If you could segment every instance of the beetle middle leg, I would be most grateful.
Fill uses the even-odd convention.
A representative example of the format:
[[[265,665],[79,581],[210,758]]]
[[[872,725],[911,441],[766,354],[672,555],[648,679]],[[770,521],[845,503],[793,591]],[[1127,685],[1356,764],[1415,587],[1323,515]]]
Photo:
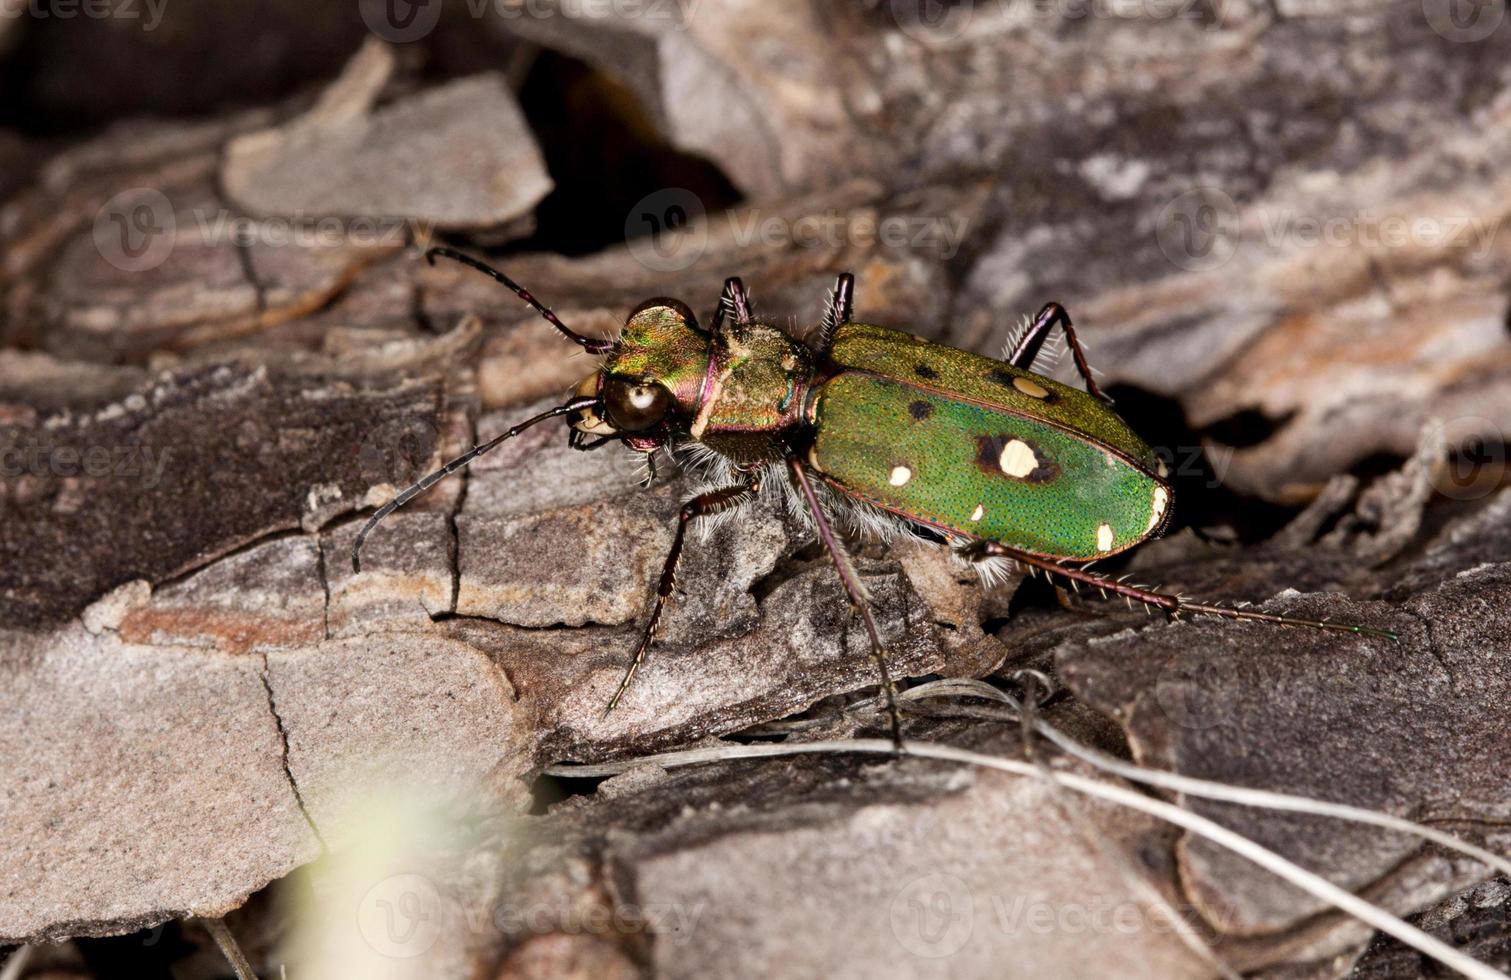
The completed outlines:
[[[859,611],[869,638],[871,651],[878,667],[889,715],[893,744],[900,753],[903,749],[900,714],[895,690],[886,661],[885,650],[871,607],[869,596],[844,546],[834,534],[808,478],[804,464],[796,457],[789,456],[786,461],[790,472],[812,515],[817,532],[837,571],[853,607]]]
[[[1090,394],[1105,402],[1111,401],[1100,389],[1095,381],[1083,350],[1077,338],[1070,318],[1066,310],[1059,303],[1051,302],[1044,306],[1005,359],[1009,364],[1028,371],[1042,348],[1051,329],[1058,324],[1066,336],[1077,369],[1084,381]]]
[[[682,554],[687,528],[697,518],[715,515],[741,506],[759,493],[760,485],[758,478],[752,476],[744,483],[717,489],[695,496],[684,503],[679,511],[677,528],[659,580],[656,598],[638,646],[619,686],[605,709],[605,715],[613,711],[629,686],[656,634],[665,606],[675,587],[676,571]]]
[[[852,273],[846,272],[838,275],[819,329],[811,344],[815,351],[820,355],[827,353],[833,342],[833,337],[838,328],[849,322],[853,314],[854,296],[854,277]]]

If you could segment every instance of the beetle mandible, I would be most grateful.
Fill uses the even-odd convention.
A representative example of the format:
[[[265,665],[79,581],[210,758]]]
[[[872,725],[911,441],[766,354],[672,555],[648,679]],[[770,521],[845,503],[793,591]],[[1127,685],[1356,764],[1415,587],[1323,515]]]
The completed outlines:
[[[745,506],[767,487],[777,487],[820,539],[865,627],[888,705],[894,741],[900,742],[900,720],[883,644],[863,585],[835,525],[884,537],[907,532],[943,540],[991,582],[1009,562],[1164,610],[1388,637],[1390,631],[1205,604],[1113,579],[1083,567],[1161,534],[1170,521],[1174,492],[1162,461],[1111,408],[1095,381],[1066,310],[1054,302],[1043,307],[1001,361],[940,345],[903,332],[853,321],[854,278],[840,274],[817,332],[806,342],[756,318],[741,279],[728,278],[710,326],[704,330],[688,306],[670,297],[647,300],[634,310],[615,341],[580,336],[506,274],[453,248],[427,250],[429,263],[442,256],[479,270],[513,291],[565,337],[605,361],[563,403],[477,445],[403,491],[373,514],[354,540],[352,566],[359,572],[362,543],[382,519],[442,479],[531,426],[563,415],[569,419],[569,447],[585,451],[618,442],[652,460],[664,448],[715,487],[684,502],[642,637],[605,713],[618,705],[655,637],[674,584],[689,524]],[[1031,373],[1034,359],[1057,326],[1062,332],[1086,391]]]

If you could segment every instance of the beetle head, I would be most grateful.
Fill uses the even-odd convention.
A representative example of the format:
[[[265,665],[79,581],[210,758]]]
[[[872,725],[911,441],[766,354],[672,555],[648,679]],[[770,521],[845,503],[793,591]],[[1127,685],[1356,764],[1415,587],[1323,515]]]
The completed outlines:
[[[700,329],[692,312],[686,305],[674,299],[658,298],[642,303],[630,316],[618,341],[601,368],[577,386],[576,395],[597,397],[597,404],[573,420],[573,428],[584,435],[622,438],[634,448],[654,448],[664,442],[668,430],[685,429],[696,413],[711,359],[711,337]]]

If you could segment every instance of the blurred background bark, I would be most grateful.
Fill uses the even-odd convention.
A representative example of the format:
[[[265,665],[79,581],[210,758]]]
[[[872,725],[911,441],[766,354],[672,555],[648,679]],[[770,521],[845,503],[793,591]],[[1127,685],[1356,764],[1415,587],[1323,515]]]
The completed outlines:
[[[385,523],[354,576],[347,555],[368,507],[592,371],[511,295],[465,270],[426,267],[418,248],[441,240],[487,253],[580,330],[608,335],[642,298],[677,294],[706,316],[726,275],[743,275],[764,317],[811,325],[837,271],[857,272],[858,317],[994,355],[1020,317],[1052,299],[1066,304],[1118,409],[1169,462],[1177,480],[1176,531],[1108,568],[1193,594],[1392,628],[1398,645],[1218,623],[1168,624],[1029,580],[985,594],[929,545],[869,548],[860,557],[899,676],[1009,679],[1033,667],[1057,682],[1046,715],[1087,742],[1166,770],[1372,807],[1444,827],[1504,852],[1510,844],[1511,544],[1505,453],[1511,410],[1510,266],[1511,28],[1503,0],[1018,2],[639,0],[181,4],[176,0],[0,1],[0,668],[3,680],[0,940],[27,946],[21,976],[228,975],[195,916],[227,919],[261,975],[831,975],[1412,976],[1422,961],[1243,862],[1154,822],[1058,795],[1038,781],[909,761],[774,761],[557,781],[543,767],[695,745],[875,732],[865,701],[874,669],[829,566],[775,506],[760,505],[691,550],[667,629],[619,711],[600,717],[636,637],[685,486],[673,471],[642,492],[633,460],[567,452],[560,429],[536,428]],[[1499,966],[1511,964],[1511,885],[1417,841],[1335,822],[1180,800]],[[1017,728],[978,719],[921,718],[909,734],[1019,756]]]

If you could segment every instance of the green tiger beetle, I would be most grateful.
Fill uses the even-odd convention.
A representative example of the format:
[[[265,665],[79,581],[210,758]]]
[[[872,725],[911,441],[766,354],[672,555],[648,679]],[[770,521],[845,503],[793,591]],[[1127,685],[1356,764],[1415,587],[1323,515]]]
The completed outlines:
[[[864,624],[890,712],[893,739],[900,745],[900,719],[883,646],[865,588],[835,527],[883,539],[907,533],[946,543],[990,584],[1013,564],[1162,610],[1394,638],[1389,631],[1200,603],[1090,571],[1088,564],[1122,552],[1162,533],[1170,521],[1174,493],[1164,463],[1112,409],[1094,379],[1070,319],[1059,303],[1046,305],[999,360],[933,343],[905,332],[853,321],[854,278],[840,274],[818,330],[805,341],[756,318],[741,279],[729,278],[706,330],[682,301],[654,298],[635,308],[615,341],[579,335],[504,273],[451,248],[432,248],[426,259],[447,258],[479,270],[511,290],[570,341],[605,360],[565,402],[479,444],[406,489],[372,515],[353,543],[353,570],[366,537],[387,515],[499,444],[548,418],[568,417],[570,448],[586,451],[616,442],[652,459],[663,448],[714,487],[684,502],[641,640],[605,713],[617,706],[651,645],[674,587],[687,529],[696,520],[733,512],[773,485],[821,541]],[[1033,362],[1056,326],[1062,331],[1086,391],[1031,372]]]

